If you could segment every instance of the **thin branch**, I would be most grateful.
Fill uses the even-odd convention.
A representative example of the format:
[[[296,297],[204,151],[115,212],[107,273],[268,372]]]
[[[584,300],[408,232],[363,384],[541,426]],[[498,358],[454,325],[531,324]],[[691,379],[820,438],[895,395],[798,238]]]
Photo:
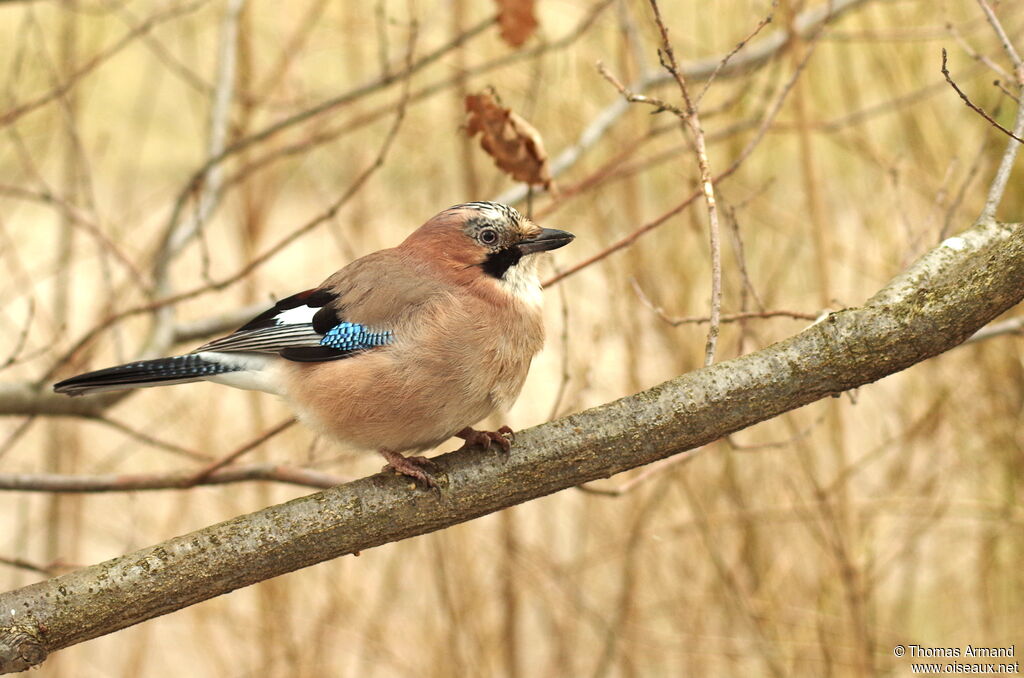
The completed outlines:
[[[942,49],[942,62],[941,71],[947,83],[952,87],[967,106],[977,113],[994,127],[1018,142],[1024,143],[1024,139],[1002,125],[994,119],[983,109],[972,102],[965,92],[961,89],[951,77],[947,67],[947,52],[945,48]]]
[[[720,232],[717,203],[705,136],[701,123],[698,109],[690,95],[685,78],[678,65],[666,26],[661,15],[657,0],[649,0],[661,38],[662,64],[675,80],[686,105],[685,114],[676,113],[693,137],[700,176],[701,187],[708,215],[709,242],[711,259],[711,282],[709,328],[705,348],[705,366],[712,364],[714,360],[720,326],[722,283]],[[713,72],[713,76],[719,73],[724,63]],[[732,52],[726,58],[732,57]]]
[[[212,475],[235,461],[243,455],[257,448],[278,434],[289,428],[298,421],[294,418],[288,418],[226,455],[212,462],[194,474],[190,480],[191,484],[200,484]]]
[[[348,104],[369,94],[384,89],[397,82],[408,83],[411,76],[478,35],[495,23],[496,17],[492,16],[482,21],[438,48],[415,61],[409,61],[404,68],[324,101],[285,118],[243,138],[237,140],[218,153],[210,156],[194,171],[178,194],[164,230],[167,234],[175,231],[186,204],[197,186],[201,184],[208,173],[228,159],[257,144],[267,140],[282,132],[341,106]],[[404,107],[408,102],[408,92],[401,97],[403,103],[399,119],[404,116]]]
[[[215,166],[190,187],[190,194],[195,197],[195,207],[189,220],[175,222],[165,230],[164,237],[153,263],[153,293],[159,296],[167,296],[172,293],[171,266],[173,261],[191,239],[201,232],[205,223],[220,203],[223,196],[223,173],[220,166]],[[229,0],[221,24],[218,45],[218,70],[216,84],[212,93],[209,128],[207,140],[207,152],[209,156],[217,156],[226,148],[230,113],[235,91],[238,24],[245,0]],[[173,332],[174,310],[170,305],[157,310],[149,343],[149,352],[158,346],[169,344],[169,334]]]
[[[1019,105],[1021,100],[1020,95],[1015,94],[1008,90],[1005,86],[1001,81],[997,79],[992,84],[999,89],[1003,94],[1013,101]]]
[[[776,31],[747,46],[743,53],[729,59],[727,67],[721,67],[725,55],[684,63],[680,69],[688,81],[704,81],[717,72],[716,78],[736,77],[770,62],[788,46],[792,37],[788,27]],[[552,176],[556,179],[574,166],[630,108],[629,102],[622,98],[617,98],[595,116],[581,132],[575,143],[562,150],[550,163]],[[825,23],[874,0],[835,0],[822,6],[816,6],[801,13],[791,25],[805,39],[818,34]],[[627,88],[633,92],[643,92],[670,81],[672,77],[661,71],[643,76],[635,83],[631,83]],[[515,205],[520,204],[526,197],[526,187],[518,185],[494,197],[495,201]]]
[[[765,306],[761,297],[754,285],[749,273],[746,261],[745,246],[738,218],[736,214],[736,207],[729,207],[727,211],[728,219],[738,270],[742,284],[740,296],[741,300],[740,306],[742,312],[747,312],[747,304],[748,298],[752,298],[760,312],[765,312]]]
[[[31,328],[35,313],[35,297],[28,297],[28,308],[26,314],[26,318],[18,335],[13,348],[9,356],[2,362],[0,362],[0,371],[1,371],[15,364],[19,359],[26,344]]]
[[[986,55],[979,52],[972,47],[960,33],[952,23],[948,23],[947,29],[963,51],[978,63],[983,65],[996,73],[999,77],[1007,79],[1013,79],[1005,69]]]
[[[197,486],[226,484],[253,481],[269,481],[322,489],[333,487],[346,482],[345,478],[311,469],[266,463],[256,463],[228,467],[217,470],[197,480],[195,470],[189,470],[147,474],[68,475],[37,473],[8,473],[0,474],[0,491],[63,493],[95,493],[152,490],[187,490]]]
[[[706,80],[700,92],[694,102],[694,107],[698,107],[720,72],[727,66],[731,59],[749,43],[752,39],[758,35],[765,26],[772,22],[779,0],[772,0],[771,10],[755,27],[749,34],[735,45],[734,48],[721,59],[715,69]]]
[[[172,338],[172,343],[179,344],[201,341],[213,336],[237,329],[263,311],[274,302],[269,301],[265,303],[252,304],[216,315],[189,322],[180,323],[175,326]]]
[[[669,458],[663,459],[646,466],[642,471],[617,487],[613,488],[596,487],[588,484],[583,484],[576,487],[577,490],[593,495],[611,497],[620,497],[630,493],[647,482],[659,476],[669,469],[689,463],[702,451],[707,447],[692,449]]]
[[[36,415],[28,415],[20,422],[15,427],[0,444],[0,458],[2,458],[7,454],[29,429],[36,420]]]
[[[0,565],[4,565],[42,575],[46,577],[51,577],[59,574],[59,569],[53,565],[42,565],[31,562],[21,558],[15,558],[0,556]],[[67,569],[66,567],[60,569]]]
[[[779,317],[801,320],[815,321],[820,319],[822,315],[796,311],[777,309],[726,314],[720,315],[720,321],[724,323],[734,322],[752,319],[763,319]],[[631,278],[631,283],[635,292],[642,303],[656,314],[661,320],[674,327],[689,324],[702,324],[710,322],[710,317],[702,316],[672,317],[668,315],[663,308],[653,303],[646,295],[635,278]]]
[[[543,282],[544,287],[549,287],[621,250],[626,249],[644,235],[656,229],[668,220],[685,209],[702,195],[702,190],[696,190],[681,202],[664,213],[634,230],[590,257],[557,273]],[[818,33],[810,42],[802,61],[798,64],[789,80],[766,111],[756,131],[728,168],[713,178],[713,184],[719,184],[737,171],[758,146],[773,123],[782,106],[798,79],[805,69],[816,47]],[[619,99],[623,106],[628,106],[626,99]]]
[[[1024,336],[1024,317],[1016,317],[998,323],[994,323],[979,330],[966,341],[965,344],[981,342],[996,337],[1010,335]]]
[[[1009,38],[1001,23],[986,0],[978,0],[986,18],[998,37],[1013,66],[1019,95],[1016,100],[1017,106],[1013,132],[1007,132],[1012,138],[1007,144],[990,187],[986,202],[979,219],[988,221],[993,219],[1007,187],[1024,135],[1024,63]],[[943,70],[945,74],[946,55],[943,49]]]
[[[210,456],[157,438],[143,431],[137,430],[121,422],[100,414],[95,420],[119,432],[132,439],[154,448],[162,450],[200,462],[209,462]]]
[[[84,213],[80,208],[52,192],[49,188],[44,186],[39,190],[32,190],[17,186],[0,185],[0,195],[6,195],[18,199],[36,202],[52,206],[73,226],[80,229],[94,239],[103,250],[110,253],[129,273],[135,282],[142,286],[144,285],[144,277],[138,266],[104,230]]]
[[[218,43],[218,70],[216,84],[211,94],[212,103],[207,144],[207,156],[216,156],[223,152],[227,144],[228,126],[232,103],[235,97],[236,63],[239,18],[246,0],[230,0],[223,16]],[[160,281],[168,274],[167,267],[189,240],[202,230],[203,226],[221,200],[223,172],[219,166],[213,168],[203,176],[202,180],[194,184],[189,194],[196,196],[197,204],[191,220],[178,224],[168,232],[164,242],[156,258],[156,269],[157,289],[163,287]]]
[[[1009,38],[1002,24],[987,1],[988,0],[977,0],[978,3],[985,15],[987,20],[999,38],[1002,48],[1006,53],[1018,74],[1024,67],[1024,62]]]
[[[0,115],[0,128],[9,125],[25,115],[45,105],[62,97],[75,86],[83,78],[128,46],[139,37],[151,31],[160,24],[194,12],[210,0],[199,0],[191,3],[183,4],[173,3],[169,9],[155,14],[133,28],[108,48],[102,50],[76,69],[61,83],[49,91],[28,102],[16,106]]]
[[[542,286],[549,287],[582,270],[606,258],[613,253],[627,248],[637,241],[642,236],[656,229],[673,217],[680,213],[701,196],[701,191],[695,191],[678,204],[654,219],[637,228],[593,255],[569,267],[558,272],[544,281]]]
[[[1020,137],[1024,136],[1024,95],[1018,103],[1014,126],[1015,137],[1007,142],[1007,146],[1001,158],[1000,163],[990,186],[985,205],[979,217],[984,220],[994,219],[998,208],[1007,187],[1019,151],[1021,147]]]

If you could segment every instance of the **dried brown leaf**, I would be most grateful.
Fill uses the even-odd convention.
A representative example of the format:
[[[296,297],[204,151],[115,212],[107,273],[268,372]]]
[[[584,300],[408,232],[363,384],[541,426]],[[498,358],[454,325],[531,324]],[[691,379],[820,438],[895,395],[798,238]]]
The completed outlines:
[[[538,26],[538,22],[535,13],[535,0],[496,0],[498,7],[498,19],[501,37],[510,47],[519,47],[533,34]]]
[[[539,184],[550,190],[552,182],[547,155],[539,132],[523,118],[501,105],[492,91],[486,91],[479,94],[466,95],[465,104],[467,113],[466,132],[471,137],[480,132],[480,146],[494,159],[497,166],[517,180],[533,185]]]

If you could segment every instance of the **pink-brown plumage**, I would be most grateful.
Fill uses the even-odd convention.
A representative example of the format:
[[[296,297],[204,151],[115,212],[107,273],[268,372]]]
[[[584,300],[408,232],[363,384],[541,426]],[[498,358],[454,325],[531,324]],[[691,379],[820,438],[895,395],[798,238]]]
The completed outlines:
[[[431,475],[397,453],[430,449],[456,434],[475,442],[483,439],[468,428],[495,411],[509,408],[521,391],[533,357],[542,349],[544,337],[535,254],[566,245],[573,235],[537,226],[509,207],[492,203],[467,203],[439,213],[394,248],[382,250],[356,260],[328,278],[320,287],[284,299],[233,334],[209,343],[186,356],[134,363],[82,375],[57,384],[55,390],[73,395],[205,379],[280,394],[294,407],[302,420],[338,440],[362,448],[380,450],[395,469],[433,484]]]
[[[466,210],[443,212],[409,236],[400,246],[363,257],[326,280],[323,286],[337,291],[347,319],[369,325],[394,328],[395,342],[356,359],[316,363],[283,363],[284,394],[306,421],[335,438],[360,447],[415,451],[432,448],[492,413],[512,406],[523,385],[533,356],[543,347],[544,333],[540,308],[504,289],[496,280],[480,274],[478,267],[487,253],[461,233]],[[522,234],[532,236],[541,230],[527,221]]]

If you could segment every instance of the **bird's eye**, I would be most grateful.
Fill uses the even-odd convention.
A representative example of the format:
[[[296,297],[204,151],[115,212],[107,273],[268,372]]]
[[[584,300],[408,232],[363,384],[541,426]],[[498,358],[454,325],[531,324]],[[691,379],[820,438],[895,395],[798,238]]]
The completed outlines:
[[[496,243],[498,239],[498,234],[493,228],[486,228],[481,230],[478,237],[481,243],[488,245],[492,245]]]

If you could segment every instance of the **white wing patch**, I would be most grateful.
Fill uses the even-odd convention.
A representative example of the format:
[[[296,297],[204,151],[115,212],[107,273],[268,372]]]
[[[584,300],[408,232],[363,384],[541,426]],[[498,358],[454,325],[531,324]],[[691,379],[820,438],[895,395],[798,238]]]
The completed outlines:
[[[321,309],[318,307],[311,307],[306,305],[302,305],[282,311],[274,317],[275,321],[280,324],[308,324],[313,322],[313,316]]]

